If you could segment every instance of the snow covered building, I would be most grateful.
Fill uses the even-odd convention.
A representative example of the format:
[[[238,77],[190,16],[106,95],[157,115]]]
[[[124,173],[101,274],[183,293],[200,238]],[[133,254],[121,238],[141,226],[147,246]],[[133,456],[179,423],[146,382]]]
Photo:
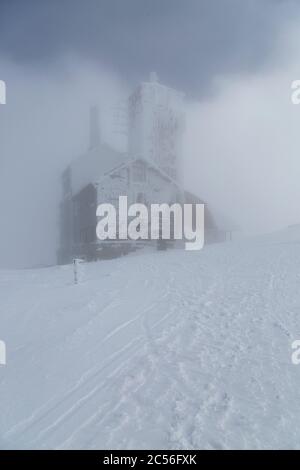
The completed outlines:
[[[109,243],[99,241],[96,237],[96,227],[97,223],[96,210],[98,205],[105,202],[118,206],[119,196],[128,196],[128,204],[139,202],[148,205],[152,203],[164,203],[171,204],[175,202],[184,203],[187,197],[191,203],[194,196],[182,189],[182,151],[181,142],[184,129],[183,94],[158,83],[156,76],[151,74],[150,82],[141,83],[129,98],[128,103],[128,153],[122,153],[112,148],[101,140],[98,114],[96,106],[90,110],[90,140],[88,152],[76,159],[67,167],[62,176],[63,197],[60,206],[60,243],[57,255],[59,263],[67,263],[74,257],[83,257],[90,259],[111,255],[112,245],[114,251],[125,252],[134,244],[118,240]],[[218,239],[217,231],[212,218],[206,209],[207,221],[209,222],[208,231],[216,234],[212,237]],[[194,203],[201,201],[195,197]]]
[[[181,156],[182,150],[181,146],[184,127],[184,113],[183,109],[184,95],[171,88],[158,83],[156,75],[152,72],[149,82],[143,82],[134,92],[129,99],[129,143],[128,147],[129,155],[134,159],[140,158],[153,163],[177,182],[182,174],[180,170]]]

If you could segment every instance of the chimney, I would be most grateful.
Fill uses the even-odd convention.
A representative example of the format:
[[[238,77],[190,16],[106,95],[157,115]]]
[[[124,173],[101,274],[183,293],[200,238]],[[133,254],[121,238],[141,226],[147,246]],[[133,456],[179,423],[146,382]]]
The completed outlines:
[[[92,106],[90,109],[89,134],[90,132],[89,138],[90,140],[89,145],[89,150],[99,147],[101,140],[100,132],[99,115],[99,111],[97,106]]]

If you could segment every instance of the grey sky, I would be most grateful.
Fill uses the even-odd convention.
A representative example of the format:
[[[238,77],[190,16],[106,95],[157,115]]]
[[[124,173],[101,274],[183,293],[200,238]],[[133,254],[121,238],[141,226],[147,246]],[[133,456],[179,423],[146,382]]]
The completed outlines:
[[[202,96],[209,92],[212,76],[230,72],[246,73],[266,65],[266,61],[271,60],[278,32],[285,21],[297,13],[300,6],[298,1],[290,0],[123,0],[0,0],[0,52],[2,56],[33,67],[43,67],[51,65],[63,55],[71,53],[89,59],[102,66],[106,66],[131,81],[136,81],[148,74],[149,69],[158,70],[162,80],[198,96]]]

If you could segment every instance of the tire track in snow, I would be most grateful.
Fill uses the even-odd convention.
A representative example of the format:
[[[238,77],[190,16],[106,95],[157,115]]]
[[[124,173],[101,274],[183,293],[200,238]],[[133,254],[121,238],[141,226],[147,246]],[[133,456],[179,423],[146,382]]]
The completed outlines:
[[[140,345],[145,335],[141,335],[128,343],[117,352],[112,354],[108,359],[112,359],[99,369],[87,380],[69,391],[66,396],[53,407],[49,409],[37,419],[34,416],[32,423],[23,430],[28,436],[28,432],[35,433],[35,437],[26,441],[27,445],[37,444],[46,440],[60,427],[64,427],[68,419],[73,420],[77,413],[81,411],[84,406],[89,407],[91,399],[95,399],[98,393],[102,391],[104,388],[108,389],[113,385],[110,377],[113,377],[113,371],[110,372],[108,376],[110,380],[106,378],[99,381],[99,377],[103,374],[104,370],[109,369],[111,370],[112,366],[128,347],[129,350],[134,343],[135,345],[134,350],[131,350],[131,355],[138,351]],[[120,325],[104,338],[104,342],[118,333],[122,329],[127,327],[133,322],[140,320],[147,311],[155,308],[156,303],[145,309],[133,319]],[[125,360],[117,363],[116,369],[123,369],[125,365],[132,361],[132,355]],[[154,328],[168,317],[168,314],[153,325]],[[45,420],[50,422],[45,426],[40,430],[36,431]],[[82,390],[87,388],[92,389],[82,395]],[[71,406],[67,404],[71,398],[73,403]],[[64,411],[67,406],[67,410],[60,414],[61,407]],[[58,414],[57,419],[53,418],[53,414]],[[93,387],[95,381],[97,385]]]

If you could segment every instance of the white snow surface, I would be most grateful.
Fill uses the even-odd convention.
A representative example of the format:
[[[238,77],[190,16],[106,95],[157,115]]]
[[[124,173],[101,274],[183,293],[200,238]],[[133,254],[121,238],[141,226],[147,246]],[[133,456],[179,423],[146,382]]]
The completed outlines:
[[[137,253],[123,258],[82,265],[79,285],[73,285],[72,266],[13,271],[0,271],[0,338],[7,344],[7,366],[0,366],[0,448],[54,449],[243,449],[300,448],[300,367],[291,364],[292,341],[300,338],[300,238],[283,235],[244,242],[208,246],[198,253],[179,250]]]

